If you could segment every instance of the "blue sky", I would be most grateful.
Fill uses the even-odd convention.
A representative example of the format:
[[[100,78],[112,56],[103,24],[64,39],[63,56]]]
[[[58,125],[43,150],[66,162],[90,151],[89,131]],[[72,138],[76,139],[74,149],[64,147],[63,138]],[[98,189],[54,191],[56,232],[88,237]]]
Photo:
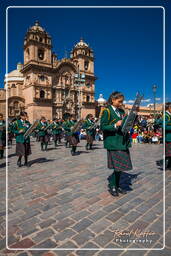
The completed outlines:
[[[8,20],[9,26],[8,35],[9,39],[8,46],[8,64],[8,72],[16,69],[17,62],[23,62],[23,42],[27,29],[34,24],[35,20],[39,20],[40,23],[52,37],[53,51],[57,54],[59,59],[65,56],[65,50],[69,53],[75,43],[77,43],[81,37],[93,48],[95,56],[95,75],[99,78],[96,82],[96,100],[101,92],[107,100],[112,91],[118,90],[123,92],[127,101],[134,99],[137,91],[143,92],[145,100],[144,104],[153,103],[153,98],[152,85],[157,84],[157,102],[161,104],[163,93],[163,12],[162,8],[107,8],[103,9],[81,8],[77,9],[65,8],[61,9],[55,8],[28,8],[18,9],[10,8],[8,12]],[[135,1],[87,1],[29,1],[25,0],[23,5],[35,5],[96,5],[116,6],[118,5],[165,6],[166,10],[166,100],[171,100],[171,94],[169,88],[171,78],[169,72],[169,68],[171,71],[171,62],[169,45],[170,43],[170,36],[168,28],[170,20],[169,12],[170,8],[168,1],[151,0],[147,1],[143,1],[139,0]],[[5,72],[5,9],[7,6],[22,5],[24,1],[5,1],[2,5],[1,26],[2,46],[0,50],[2,63],[0,87],[3,87],[3,80]]]

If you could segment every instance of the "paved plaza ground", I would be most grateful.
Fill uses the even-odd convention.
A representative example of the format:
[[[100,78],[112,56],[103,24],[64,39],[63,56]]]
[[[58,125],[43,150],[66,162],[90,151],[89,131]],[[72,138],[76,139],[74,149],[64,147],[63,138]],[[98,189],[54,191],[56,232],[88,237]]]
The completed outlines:
[[[164,255],[168,256],[171,255],[171,178],[171,171],[166,171],[166,246],[164,250],[160,250],[163,246],[163,171],[155,162],[162,159],[162,151],[163,145],[137,144],[131,148],[131,156],[134,168],[133,170],[122,174],[121,185],[127,190],[127,194],[116,197],[112,197],[107,190],[107,178],[113,172],[107,168],[106,151],[103,147],[103,142],[96,142],[92,151],[85,151],[85,141],[81,141],[78,148],[78,155],[71,156],[69,148],[65,148],[62,143],[55,149],[52,142],[49,146],[49,150],[45,152],[40,151],[40,144],[32,140],[32,154],[29,158],[31,164],[30,168],[24,167],[18,168],[16,164],[15,148],[15,144],[9,149],[8,180],[8,246],[15,250],[7,250],[5,243],[5,190],[6,186],[5,181],[5,159],[0,162],[1,209],[0,210],[0,246],[1,250],[0,255],[43,256],[67,255],[72,256],[87,256],[96,255],[100,256],[121,255],[125,256],[144,255],[153,256]],[[158,250],[128,250],[122,248],[158,248]],[[54,248],[72,248],[71,250],[59,251],[51,249]],[[20,251],[15,248],[31,248],[28,250],[24,250]],[[46,250],[32,250],[36,248],[50,248]],[[93,248],[93,250],[81,250],[78,248]],[[108,250],[102,250],[102,248],[111,248]],[[117,250],[112,252],[112,248]]]

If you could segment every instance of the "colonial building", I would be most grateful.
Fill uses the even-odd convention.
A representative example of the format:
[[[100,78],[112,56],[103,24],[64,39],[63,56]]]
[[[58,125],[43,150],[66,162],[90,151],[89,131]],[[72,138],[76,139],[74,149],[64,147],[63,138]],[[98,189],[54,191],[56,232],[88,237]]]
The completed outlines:
[[[36,21],[34,26],[30,27],[27,32],[24,41],[24,64],[17,64],[17,69],[9,73],[5,78],[5,88],[8,94],[8,112],[9,118],[17,116],[21,110],[25,110],[28,114],[30,122],[40,118],[43,114],[47,119],[51,119],[55,117],[62,118],[65,112],[66,113],[74,114],[77,118],[80,117],[84,118],[89,113],[95,114],[95,101],[94,97],[95,91],[95,82],[96,78],[94,72],[94,57],[93,50],[81,39],[73,48],[70,54],[70,57],[59,60],[54,52],[52,52],[52,37],[40,26],[39,22]]]

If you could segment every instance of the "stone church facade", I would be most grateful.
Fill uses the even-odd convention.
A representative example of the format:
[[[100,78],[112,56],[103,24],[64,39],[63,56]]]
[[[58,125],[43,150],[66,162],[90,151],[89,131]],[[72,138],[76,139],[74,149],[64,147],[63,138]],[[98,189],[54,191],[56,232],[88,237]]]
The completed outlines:
[[[5,95],[3,91],[7,90],[8,100],[8,115],[10,119],[20,114],[18,113],[23,110],[27,112],[31,122],[43,116],[50,120],[55,117],[62,118],[65,113],[69,113],[75,115],[76,118],[84,118],[89,113],[95,114],[95,101],[94,97],[95,91],[95,82],[96,78],[94,72],[94,57],[93,50],[81,39],[73,48],[70,54],[70,57],[59,60],[54,52],[52,52],[52,37],[40,26],[39,22],[36,21],[34,25],[28,29],[24,41],[24,64],[17,64],[17,69],[9,73],[5,78],[5,86],[0,95]],[[1,97],[0,101],[3,101],[2,96]]]

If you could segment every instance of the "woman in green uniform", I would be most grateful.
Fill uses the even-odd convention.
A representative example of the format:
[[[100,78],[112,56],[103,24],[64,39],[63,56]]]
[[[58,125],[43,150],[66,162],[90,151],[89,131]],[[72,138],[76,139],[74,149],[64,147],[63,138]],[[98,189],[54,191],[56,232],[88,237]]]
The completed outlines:
[[[111,94],[108,101],[108,107],[104,109],[103,114],[102,112],[100,127],[103,132],[104,140],[104,146],[107,150],[108,166],[109,169],[114,169],[113,173],[110,177],[109,182],[109,192],[114,196],[118,196],[119,193],[123,194],[127,193],[120,187],[120,178],[122,171],[127,171],[132,169],[132,165],[129,150],[130,145],[131,146],[128,132],[125,136],[121,131],[121,127],[123,118],[124,118],[125,114],[124,110],[121,108],[123,104],[124,97],[122,93],[116,91]]]
[[[22,166],[21,161],[23,155],[25,159],[24,166],[30,167],[28,166],[30,166],[28,162],[28,155],[32,154],[31,153],[30,138],[29,136],[25,139],[24,135],[27,130],[28,130],[31,125],[29,121],[27,119],[28,117],[26,112],[21,112],[20,115],[20,119],[16,120],[14,123],[13,127],[13,131],[15,135],[16,141],[16,155],[18,156],[18,160],[17,163],[18,167],[20,167]]]
[[[166,111],[165,116],[165,158],[166,156],[165,164],[165,168],[167,169],[171,169],[171,102],[167,102],[165,107]]]

